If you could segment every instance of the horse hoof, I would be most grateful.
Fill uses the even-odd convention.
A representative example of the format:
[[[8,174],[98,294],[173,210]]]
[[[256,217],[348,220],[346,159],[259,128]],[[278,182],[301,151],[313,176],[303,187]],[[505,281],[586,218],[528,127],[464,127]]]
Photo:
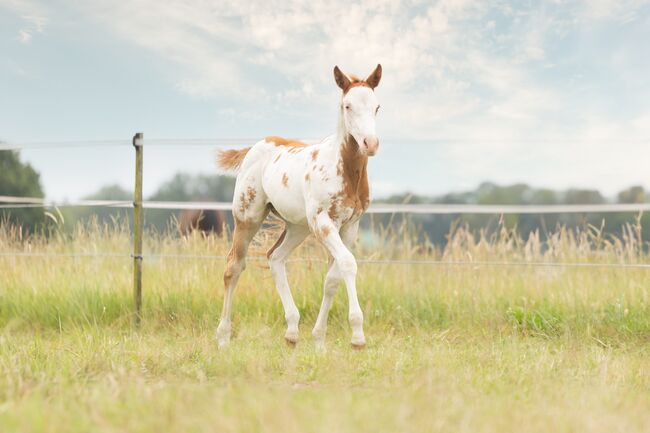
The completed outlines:
[[[352,348],[357,350],[361,349],[365,346],[366,342],[365,340],[365,336],[361,335],[362,336],[356,336],[358,337],[353,336],[351,343]]]
[[[217,341],[219,349],[220,348],[224,348],[229,345],[230,341],[230,329],[225,327],[223,328],[218,328],[215,334],[215,338]]]
[[[299,339],[299,336],[298,332],[287,332],[285,335],[285,341],[287,345],[291,347],[295,347]]]

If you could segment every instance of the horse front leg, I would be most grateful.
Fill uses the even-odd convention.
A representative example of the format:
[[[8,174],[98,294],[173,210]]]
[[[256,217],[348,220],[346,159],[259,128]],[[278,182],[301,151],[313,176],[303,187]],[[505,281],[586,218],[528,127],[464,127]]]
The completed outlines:
[[[328,316],[332,305],[334,296],[339,288],[342,278],[337,266],[336,262],[332,259],[330,266],[325,279],[323,290],[323,298],[316,322],[312,331],[312,334],[315,340],[316,350],[325,352],[326,348],[326,337]]]
[[[317,347],[323,348],[328,314],[332,303],[332,299],[341,278],[344,282],[347,290],[349,307],[349,321],[352,331],[351,345],[355,348],[362,348],[365,344],[365,337],[363,329],[363,314],[357,297],[356,283],[357,263],[349,248],[355,240],[358,229],[358,222],[343,228],[340,233],[333,221],[323,212],[317,217],[316,224],[317,235],[335,260],[326,278],[323,303],[313,333],[316,338]]]
[[[299,246],[309,233],[309,228],[287,223],[285,230],[276,243],[268,252],[269,265],[273,274],[277,290],[281,299],[285,313],[285,318],[287,322],[287,330],[285,334],[285,339],[288,344],[295,345],[299,338],[299,329],[298,327],[300,316],[299,312],[294,302],[287,279],[286,270],[286,260],[294,249]]]

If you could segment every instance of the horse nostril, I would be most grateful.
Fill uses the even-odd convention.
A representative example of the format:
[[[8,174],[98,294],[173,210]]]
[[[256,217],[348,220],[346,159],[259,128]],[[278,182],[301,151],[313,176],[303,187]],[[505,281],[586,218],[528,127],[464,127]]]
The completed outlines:
[[[364,147],[368,154],[373,155],[375,154],[379,145],[379,142],[377,138],[373,136],[365,138],[364,137],[363,144],[364,142]]]

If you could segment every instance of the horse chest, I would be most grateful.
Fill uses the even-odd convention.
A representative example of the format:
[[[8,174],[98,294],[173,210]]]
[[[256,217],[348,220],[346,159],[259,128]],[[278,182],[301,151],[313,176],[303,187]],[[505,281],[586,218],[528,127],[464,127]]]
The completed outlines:
[[[340,187],[334,193],[330,194],[328,213],[331,219],[342,224],[358,219],[368,207],[369,203],[369,188],[365,165],[361,165],[357,167],[346,167],[344,163],[340,163],[337,168],[337,183]]]

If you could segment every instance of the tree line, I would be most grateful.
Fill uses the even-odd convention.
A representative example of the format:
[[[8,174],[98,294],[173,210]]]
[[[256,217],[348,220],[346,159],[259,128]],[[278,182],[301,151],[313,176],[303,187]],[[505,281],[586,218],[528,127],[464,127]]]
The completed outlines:
[[[436,244],[444,244],[452,224],[461,223],[475,230],[485,230],[488,234],[504,226],[514,228],[525,238],[532,232],[539,232],[542,238],[560,226],[571,228],[590,225],[606,233],[619,234],[625,224],[640,223],[644,240],[650,240],[650,217],[627,213],[609,214],[498,215],[373,215],[373,222],[381,224],[401,224],[406,217],[422,238],[427,238]],[[650,194],[641,186],[633,186],[621,191],[612,199],[608,199],[595,189],[569,189],[561,191],[534,187],[521,183],[503,186],[486,181],[473,190],[432,196],[403,193],[379,200],[375,202],[398,203],[544,205],[624,203],[642,203],[650,201]],[[177,173],[145,199],[159,201],[231,201],[234,189],[234,177]],[[43,197],[43,190],[38,173],[28,164],[21,162],[17,152],[0,152],[0,195],[36,197]],[[95,218],[101,223],[131,220],[131,210],[111,208],[65,208],[56,213],[63,219],[57,223],[70,231],[77,222]],[[48,218],[42,208],[0,209],[0,217],[3,221],[21,225],[27,230],[36,230],[57,217]],[[147,209],[144,214],[147,228],[162,231],[174,230],[180,211]],[[109,185],[83,198],[132,201],[133,192],[118,185]],[[370,223],[369,218],[364,216],[363,226],[367,227]],[[228,212],[228,222],[232,221]]]
[[[525,239],[531,232],[538,232],[542,239],[559,227],[573,228],[590,226],[605,233],[620,235],[625,225],[640,223],[645,241],[650,240],[650,218],[646,215],[639,215],[632,213],[590,213],[586,214],[548,214],[494,215],[455,214],[443,215],[418,215],[407,217],[396,215],[390,218],[394,222],[399,222],[408,217],[420,230],[422,236],[427,236],[434,244],[444,244],[452,224],[462,223],[474,230],[483,230],[490,234],[504,226],[514,229]],[[619,192],[614,199],[608,199],[597,190],[573,188],[561,191],[544,188],[536,188],[523,183],[503,186],[490,182],[484,182],[474,190],[457,193],[449,193],[436,196],[413,195],[409,193],[394,195],[382,201],[390,203],[464,204],[537,205],[566,205],[624,203],[644,203],[650,201],[650,194],[641,186],[633,186]],[[381,216],[378,220],[385,223],[389,220],[389,216]]]

